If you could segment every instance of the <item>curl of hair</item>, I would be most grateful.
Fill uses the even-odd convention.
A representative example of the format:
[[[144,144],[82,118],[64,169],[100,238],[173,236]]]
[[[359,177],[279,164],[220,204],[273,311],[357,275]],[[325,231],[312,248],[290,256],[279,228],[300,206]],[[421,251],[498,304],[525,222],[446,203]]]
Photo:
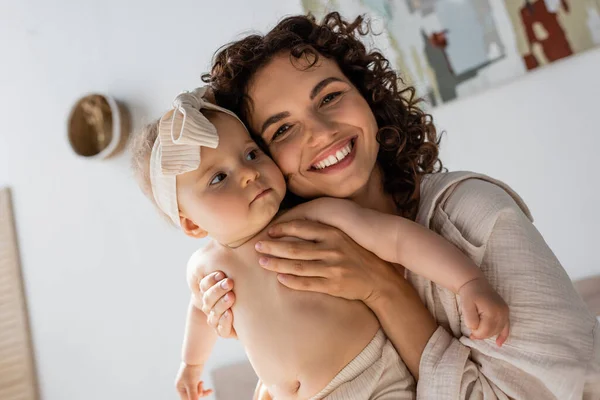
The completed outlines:
[[[418,208],[420,179],[423,175],[440,171],[443,167],[439,158],[439,139],[431,116],[419,108],[420,99],[416,97],[415,88],[405,84],[397,73],[391,69],[389,61],[378,51],[368,51],[360,39],[370,32],[369,22],[360,16],[353,21],[346,21],[336,12],[327,14],[320,23],[311,15],[294,16],[283,19],[278,25],[265,35],[251,35],[225,46],[216,53],[211,73],[203,75],[203,80],[213,86],[217,103],[237,113],[246,124],[251,105],[248,95],[248,86],[254,74],[275,56],[287,52],[293,57],[311,60],[313,66],[322,57],[335,61],[345,75],[361,93],[368,103],[376,119],[379,129],[376,137],[381,146],[376,160],[382,171],[384,191],[393,197],[400,215],[414,219]]]

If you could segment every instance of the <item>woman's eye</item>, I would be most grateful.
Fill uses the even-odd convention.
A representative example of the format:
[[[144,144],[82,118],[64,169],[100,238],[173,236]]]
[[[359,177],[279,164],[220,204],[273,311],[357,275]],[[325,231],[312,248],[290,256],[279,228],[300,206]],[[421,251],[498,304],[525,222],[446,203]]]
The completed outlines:
[[[287,125],[283,125],[279,128],[277,130],[274,134],[271,139],[271,141],[273,141],[280,137],[284,134],[289,130],[291,126],[286,124]]]
[[[246,158],[246,160],[251,161],[255,160],[257,159],[259,155],[259,151],[258,149],[254,149],[247,153]]]
[[[219,183],[223,181],[227,176],[225,173],[218,173],[218,174],[214,176],[212,180],[210,181],[209,185],[214,185]]]
[[[325,105],[329,103],[338,97],[341,93],[342,92],[335,92],[327,95],[322,99],[321,104],[321,105]]]

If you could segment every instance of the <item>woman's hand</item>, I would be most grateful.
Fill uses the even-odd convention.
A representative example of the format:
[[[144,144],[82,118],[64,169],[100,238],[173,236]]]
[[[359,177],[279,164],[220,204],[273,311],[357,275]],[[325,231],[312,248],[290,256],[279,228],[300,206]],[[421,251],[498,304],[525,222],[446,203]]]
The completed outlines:
[[[354,242],[347,235],[335,228],[308,220],[296,220],[273,226],[269,232],[272,238],[295,237],[305,241],[262,241],[256,249],[264,255],[261,259],[261,265],[265,268],[279,273],[278,278],[280,282],[291,289],[320,292],[352,300],[361,300],[375,313],[387,335],[415,378],[418,378],[421,355],[429,340],[437,328],[437,323],[422,302],[417,292],[404,278],[402,270],[380,259]]]
[[[235,301],[235,296],[233,292],[233,281],[225,276],[224,272],[217,271],[205,276],[200,282],[198,291],[193,293],[197,304],[202,304],[202,310],[207,316],[207,323],[214,329],[220,337],[227,338],[238,338],[233,325],[233,315],[231,308]]]
[[[370,307],[382,295],[382,291],[391,277],[400,274],[394,267],[358,245],[343,232],[330,226],[307,220],[296,220],[272,226],[269,230],[269,235],[274,238],[291,237],[302,239],[304,241],[262,240],[256,244],[256,250],[262,254],[259,261],[262,267],[278,273],[278,279],[283,285],[296,290],[319,292],[351,300],[361,300]]]

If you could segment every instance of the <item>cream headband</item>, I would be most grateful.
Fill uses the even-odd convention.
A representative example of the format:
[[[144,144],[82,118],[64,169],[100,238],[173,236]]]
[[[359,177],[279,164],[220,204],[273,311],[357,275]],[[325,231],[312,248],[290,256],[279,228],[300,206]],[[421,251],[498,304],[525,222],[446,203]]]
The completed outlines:
[[[180,226],[179,210],[176,193],[176,176],[197,169],[200,164],[200,147],[218,148],[219,137],[215,126],[202,114],[201,110],[211,110],[225,113],[239,119],[234,113],[209,102],[203,98],[208,87],[202,87],[189,92],[184,92],[178,95],[173,103],[173,109],[164,114],[160,120],[158,136],[152,150],[150,162],[150,177],[153,195],[158,206],[172,221],[176,226]]]

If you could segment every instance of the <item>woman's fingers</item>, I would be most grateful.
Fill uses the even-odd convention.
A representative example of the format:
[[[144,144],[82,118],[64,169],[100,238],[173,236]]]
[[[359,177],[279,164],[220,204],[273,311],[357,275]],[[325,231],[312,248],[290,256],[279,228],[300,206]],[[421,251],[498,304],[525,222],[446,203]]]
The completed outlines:
[[[283,274],[279,274],[277,277],[280,283],[289,288],[295,290],[317,292],[326,294],[335,295],[333,285],[324,278],[318,277],[307,277]]]
[[[255,248],[259,253],[266,254],[274,257],[299,260],[320,260],[327,256],[327,252],[319,248],[319,247],[316,243],[308,241],[289,241],[277,240],[273,241],[269,240],[263,240],[256,243]]]
[[[276,224],[269,228],[268,234],[273,238],[290,237],[294,237],[308,241],[313,241],[317,242],[322,241],[330,234],[333,229],[329,226],[318,222],[307,220],[293,220],[287,222]]]
[[[227,292],[224,296],[217,300],[214,306],[209,312],[217,317],[217,322],[229,308],[230,309],[235,301],[235,296],[233,292]]]
[[[212,328],[216,330],[219,336],[225,338],[236,338],[237,336],[234,328],[233,327],[233,316],[232,311],[228,309],[221,314],[217,314],[213,312],[209,313],[207,320],[208,325]]]
[[[229,338],[233,336],[233,321],[232,314],[231,310],[226,310],[222,315],[220,319],[218,320],[217,331],[220,336],[224,338]]]
[[[200,282],[199,286],[199,290],[203,293],[205,292],[226,277],[224,273],[220,271],[215,271],[205,276]]]
[[[225,278],[207,289],[204,293],[202,299],[202,311],[208,315],[215,307],[218,302],[229,292],[233,289],[233,282],[230,278]]]
[[[262,256],[259,259],[259,264],[264,268],[268,270],[282,274],[288,274],[297,276],[316,277],[328,277],[329,268],[323,262],[317,261],[277,258]]]

